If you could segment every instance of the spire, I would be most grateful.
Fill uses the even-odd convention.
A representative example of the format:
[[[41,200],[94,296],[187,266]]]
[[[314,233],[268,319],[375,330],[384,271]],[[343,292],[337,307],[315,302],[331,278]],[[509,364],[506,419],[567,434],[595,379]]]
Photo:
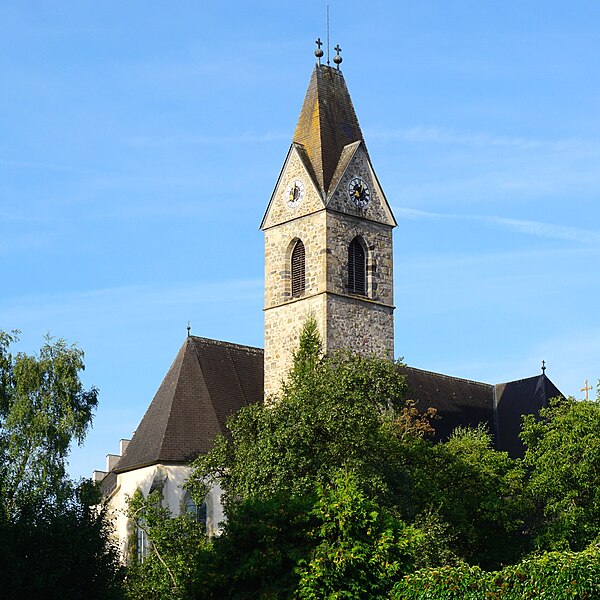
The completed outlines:
[[[335,171],[345,146],[358,141],[365,142],[342,74],[339,68],[316,64],[312,74],[292,142],[300,144],[304,147],[312,173],[323,194],[327,194]]]

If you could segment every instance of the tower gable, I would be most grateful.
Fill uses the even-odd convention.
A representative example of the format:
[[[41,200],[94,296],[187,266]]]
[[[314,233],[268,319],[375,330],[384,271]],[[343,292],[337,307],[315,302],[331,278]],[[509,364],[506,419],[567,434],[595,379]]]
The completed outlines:
[[[304,147],[296,143],[292,143],[266,211],[260,227],[263,230],[324,209],[325,205],[311,171],[310,166]],[[295,183],[300,181],[302,198],[297,202],[290,202],[290,189]]]
[[[383,191],[376,176],[369,157],[362,142],[356,142],[345,147],[332,180],[332,191],[328,197],[327,210],[333,210],[393,227],[397,224]],[[349,196],[349,183],[357,178],[363,179],[370,189],[370,196],[368,204],[364,207],[356,206]]]

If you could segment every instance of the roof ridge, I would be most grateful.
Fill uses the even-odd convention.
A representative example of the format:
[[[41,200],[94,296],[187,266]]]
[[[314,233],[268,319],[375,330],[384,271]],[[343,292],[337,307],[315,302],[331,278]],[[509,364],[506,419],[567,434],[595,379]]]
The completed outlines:
[[[500,382],[494,385],[505,385],[513,383],[517,383],[537,379],[544,377],[548,379],[546,375],[544,374],[538,374],[533,376],[521,378],[522,379],[511,380],[503,382]]]
[[[127,465],[125,460],[136,453],[135,451],[146,439],[137,437],[145,432],[144,426],[148,423],[147,418],[149,418],[148,414],[152,409],[156,409],[157,403],[160,403],[161,399],[159,395],[164,386],[167,386],[166,380],[171,374],[175,375],[173,389],[168,389],[169,415],[164,419],[152,419],[155,425],[164,425],[164,428],[160,434],[160,440],[157,440],[156,448],[150,448],[157,450],[157,459],[160,454],[167,430],[174,397],[179,379],[185,355],[185,347],[185,343],[178,351],[166,374],[162,380],[150,403],[137,427],[127,448],[113,469],[116,472],[133,468],[137,468],[137,465]],[[150,464],[154,463],[154,458],[152,458]],[[125,462],[124,466],[120,465]]]
[[[214,417],[218,423],[219,421],[218,415],[214,405],[213,399],[208,389],[208,386],[206,380],[206,376],[202,365],[202,361],[195,344],[192,346],[194,354],[199,369],[202,376],[202,382],[208,393],[209,402],[208,403]],[[208,340],[213,342],[217,340],[215,340]],[[204,339],[203,337],[199,339]],[[229,348],[228,351],[229,354]]]
[[[164,421],[164,427],[158,445],[158,456],[160,456],[162,451],[163,445],[167,436],[167,430],[169,427],[169,423],[173,409],[173,401],[177,392],[177,388],[179,387],[179,381],[185,358],[187,344],[186,342],[179,350],[171,367],[175,366],[181,352],[181,359],[178,366],[175,371],[175,384],[173,387],[173,393],[169,396],[171,396],[169,404],[169,413]],[[169,368],[168,374],[171,370]]]
[[[200,342],[208,344],[213,345],[230,348],[235,348],[247,350],[258,353],[262,353],[264,352],[263,348],[241,344],[220,340],[193,335],[189,335],[188,339],[193,339]]]
[[[401,364],[400,367],[408,368],[412,370],[435,375],[442,378],[447,379],[461,381],[482,386],[491,387],[497,384],[491,384],[484,382],[474,380],[456,376],[439,373],[435,371],[428,370],[422,369],[415,367],[410,366],[406,364]]]

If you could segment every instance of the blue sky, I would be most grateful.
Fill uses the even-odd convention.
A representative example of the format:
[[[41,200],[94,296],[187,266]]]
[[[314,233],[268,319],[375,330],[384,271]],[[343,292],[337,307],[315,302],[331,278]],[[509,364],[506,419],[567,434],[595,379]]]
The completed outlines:
[[[33,2],[0,0],[0,328],[22,330],[18,351],[35,352],[47,331],[77,344],[86,351],[85,383],[100,388],[100,405],[85,446],[72,452],[71,473],[88,476],[135,428],[186,335],[188,319],[194,334],[262,347],[263,247],[258,227],[288,149],[314,61],[314,39],[326,37],[324,2]],[[579,395],[584,381],[600,378],[600,224],[600,2],[382,2],[331,2],[331,46],[341,44],[344,72],[377,174],[400,224],[395,233],[396,352],[413,366],[488,382],[498,382],[536,375],[544,358],[551,378],[565,394]]]

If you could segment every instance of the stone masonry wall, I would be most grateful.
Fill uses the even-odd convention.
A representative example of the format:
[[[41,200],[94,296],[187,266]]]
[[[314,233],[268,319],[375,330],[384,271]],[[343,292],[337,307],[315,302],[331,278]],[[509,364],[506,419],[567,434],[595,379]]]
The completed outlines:
[[[322,340],[326,341],[326,331],[325,327],[327,311],[326,294],[320,294],[316,296],[302,298],[280,306],[265,310],[264,383],[265,395],[267,399],[279,390],[281,383],[285,378],[292,365],[293,353],[298,345],[299,334],[303,324],[310,315],[316,319]]]
[[[300,329],[310,314],[316,319],[326,352],[343,348],[362,353],[393,358],[393,289],[392,220],[386,208],[365,152],[361,149],[356,153],[326,209],[312,184],[296,152],[293,148],[263,223],[265,239],[265,310],[264,369],[266,398],[277,392],[292,364],[293,353],[297,347]],[[361,236],[367,251],[367,296],[351,295],[348,290],[348,245],[357,235]],[[291,298],[291,251],[297,240],[301,240],[305,248],[305,290],[300,298]],[[357,209],[344,192],[353,176],[363,176],[371,189],[371,201],[365,209]],[[286,192],[289,183],[296,179],[303,180],[306,192],[302,202],[291,208],[287,205]]]
[[[292,148],[274,193],[263,224],[263,229],[322,210],[324,206],[323,200],[311,179],[295,148]],[[289,198],[287,192],[290,184],[296,180],[300,180],[304,187],[304,198],[295,206],[290,207],[288,203]]]
[[[327,291],[339,294],[348,294],[348,248],[352,240],[357,236],[361,237],[367,247],[367,298],[393,307],[393,255],[392,230],[389,226],[338,213],[327,212]]]
[[[309,296],[325,291],[326,253],[326,215],[324,211],[296,219],[282,224],[276,227],[265,230],[265,310],[291,300],[291,282],[290,263],[291,253],[296,240],[301,240],[305,248],[305,266],[306,288],[303,296]]]
[[[317,320],[323,340],[325,340],[325,298],[322,294],[326,288],[326,213],[322,209],[320,212],[298,218],[265,230],[265,322],[264,357],[265,397],[277,391],[291,366],[293,353],[297,346],[299,332],[308,315],[313,314]],[[302,241],[305,247],[305,272],[306,288],[301,298],[292,298],[290,265],[291,251],[297,239]]]
[[[367,356],[372,355],[392,360],[394,356],[394,339],[393,308],[358,299],[334,295],[328,295],[327,306],[327,351],[331,352],[340,349],[348,349]]]

